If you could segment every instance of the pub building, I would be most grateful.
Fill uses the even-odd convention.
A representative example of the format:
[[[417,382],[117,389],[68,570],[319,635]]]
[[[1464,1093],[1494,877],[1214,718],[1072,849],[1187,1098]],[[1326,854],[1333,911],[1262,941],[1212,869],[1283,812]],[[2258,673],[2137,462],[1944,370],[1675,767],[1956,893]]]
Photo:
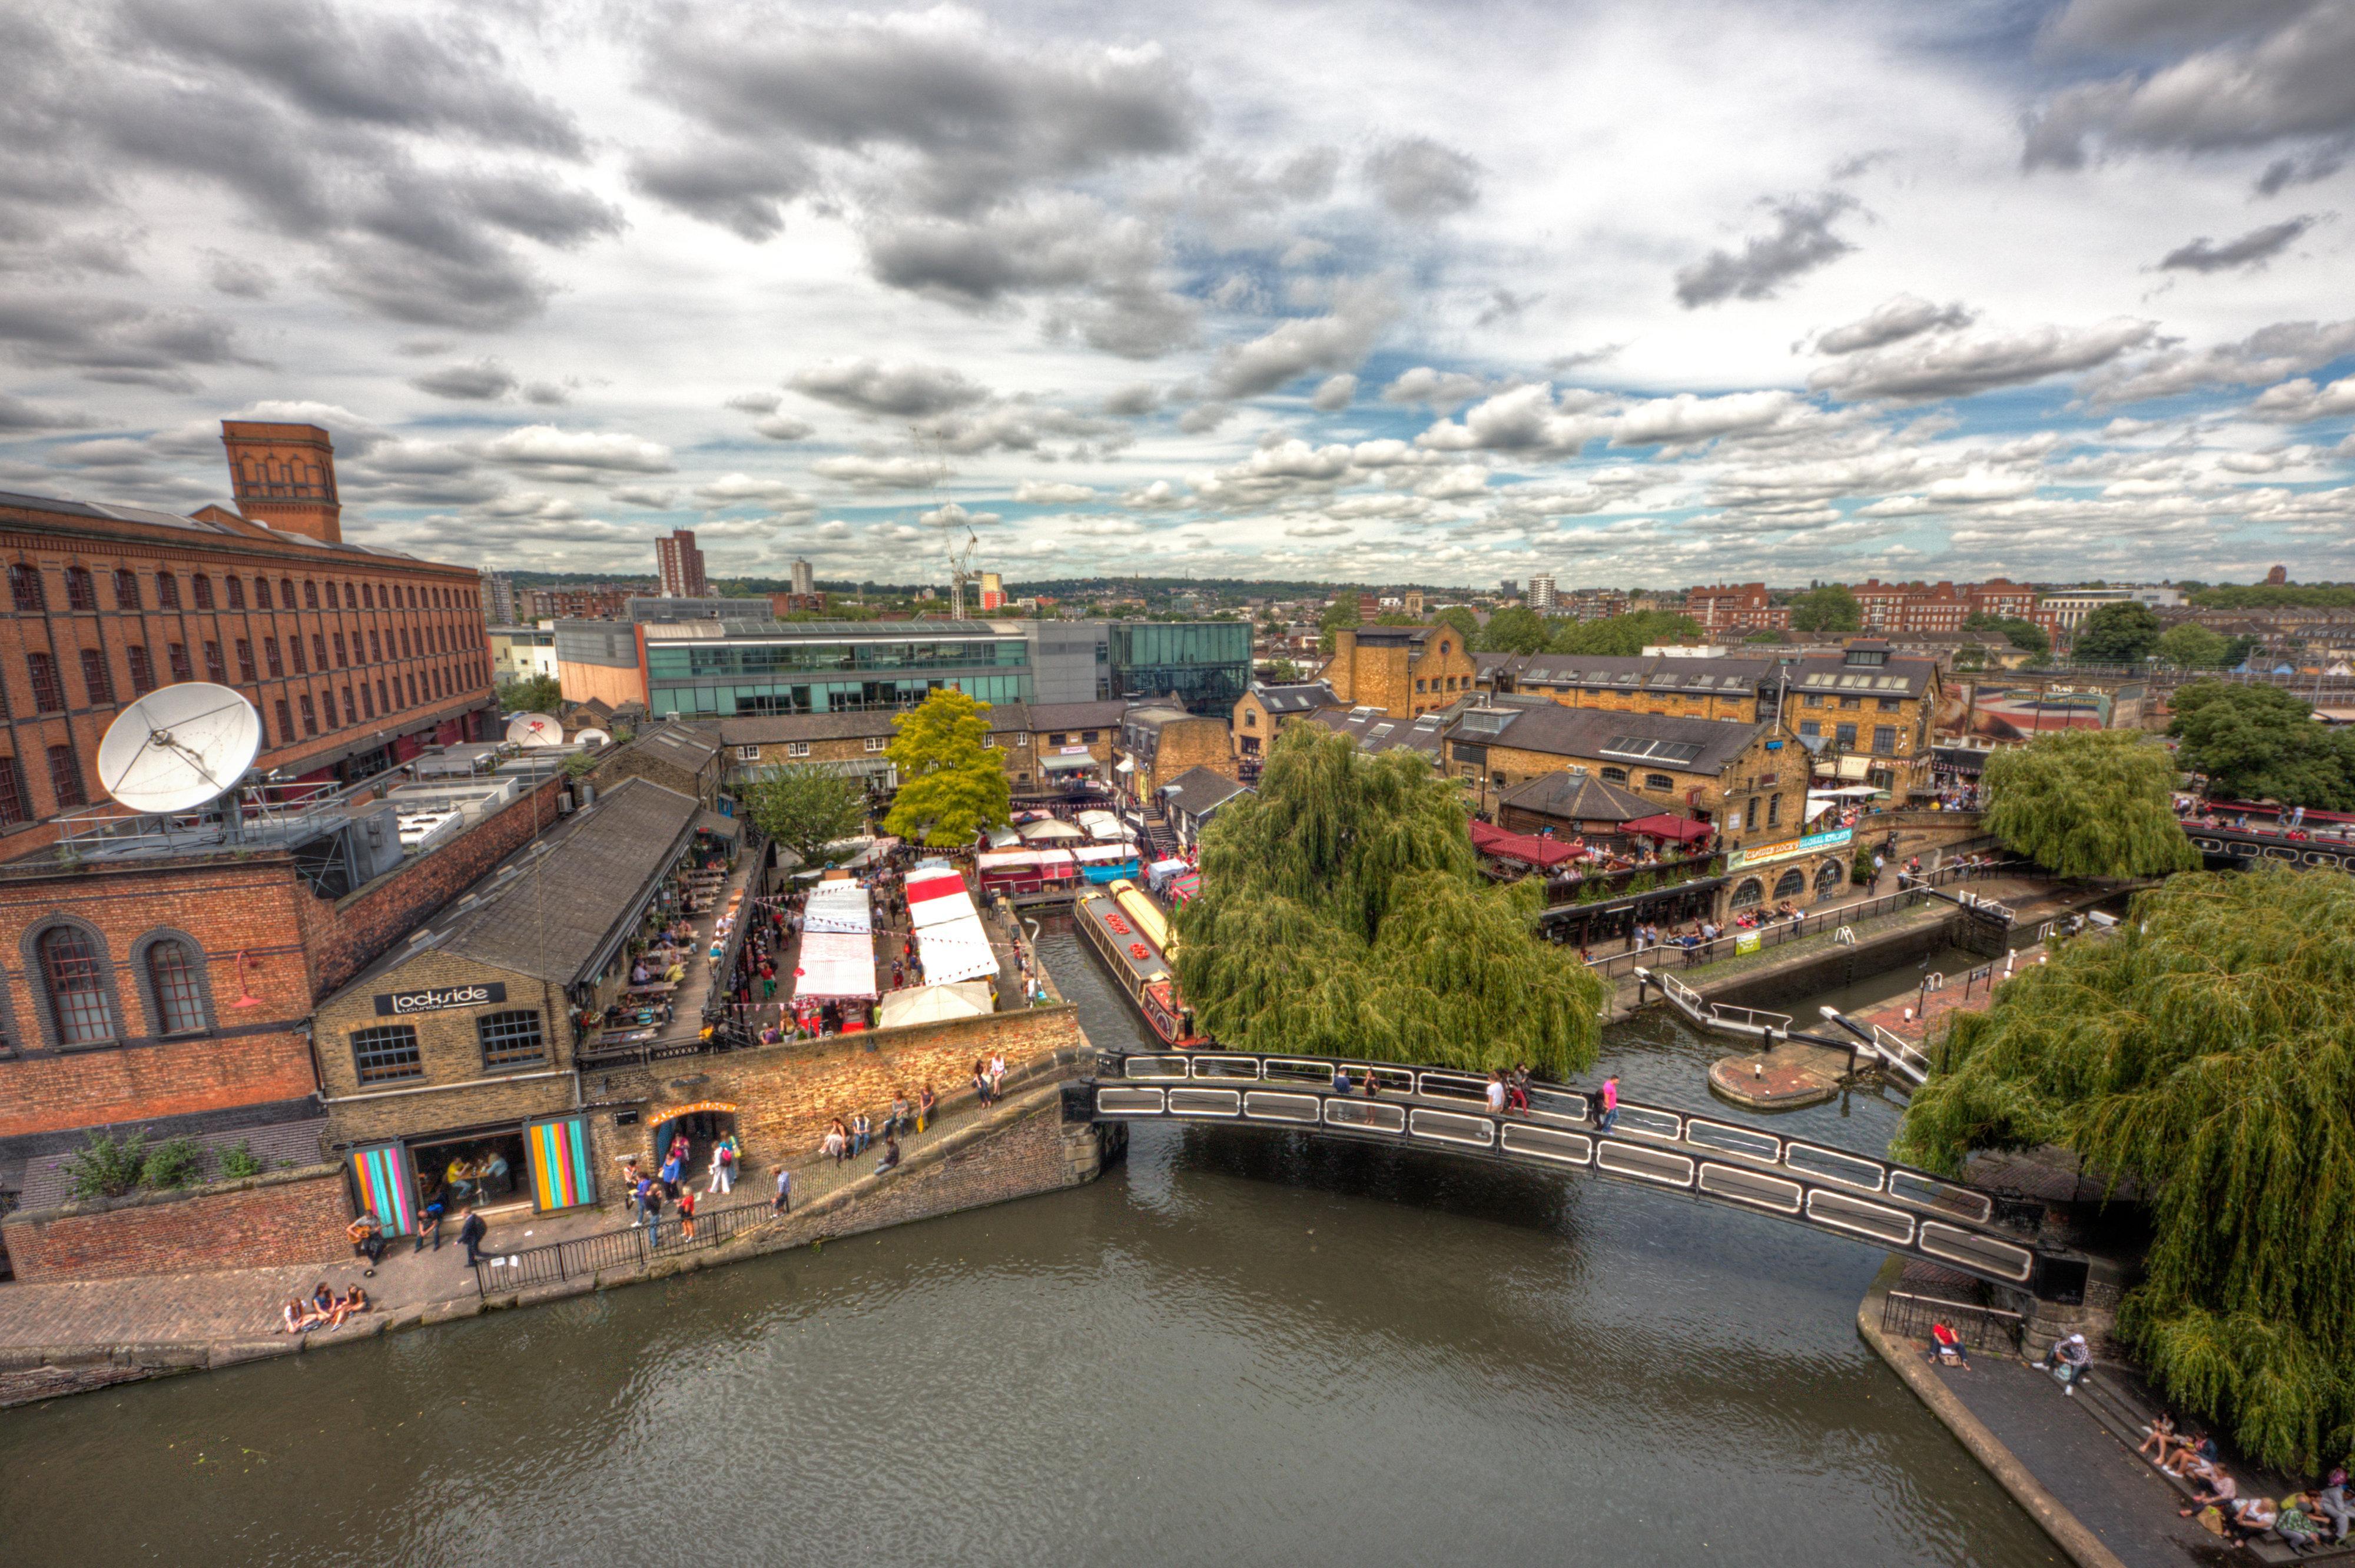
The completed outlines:
[[[594,1025],[620,1013],[668,1022],[659,994],[668,982],[632,988],[632,967],[640,957],[698,972],[701,954],[647,948],[649,936],[679,916],[697,858],[699,800],[639,777],[612,788],[498,866],[315,1010],[313,1039],[328,1118],[326,1142],[353,1173],[357,1207],[374,1212],[389,1234],[412,1234],[422,1206],[441,1195],[452,1219],[468,1204],[549,1213],[594,1203],[613,1151],[595,1145],[574,1067],[582,1039]]]

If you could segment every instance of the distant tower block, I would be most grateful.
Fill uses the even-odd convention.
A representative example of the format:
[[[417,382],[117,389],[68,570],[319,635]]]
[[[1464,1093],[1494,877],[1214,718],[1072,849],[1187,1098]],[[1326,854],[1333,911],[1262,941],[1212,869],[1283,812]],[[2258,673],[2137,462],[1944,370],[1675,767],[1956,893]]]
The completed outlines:
[[[331,544],[340,542],[340,507],[331,440],[327,430],[314,425],[227,420],[221,426],[237,510],[246,520]]]

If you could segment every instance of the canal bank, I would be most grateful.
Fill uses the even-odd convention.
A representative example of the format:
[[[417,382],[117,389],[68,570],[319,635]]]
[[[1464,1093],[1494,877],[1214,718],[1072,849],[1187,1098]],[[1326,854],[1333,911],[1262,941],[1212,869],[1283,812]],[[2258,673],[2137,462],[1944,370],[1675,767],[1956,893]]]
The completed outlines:
[[[1854,1308],[1881,1259],[1874,1249],[1640,1189],[1232,1128],[1137,1128],[1126,1157],[1089,1184],[654,1282],[369,1340],[335,1357],[304,1355],[104,1392],[0,1417],[0,1512],[27,1561],[265,1564],[282,1568],[357,1561],[493,1563],[526,1554],[602,1568],[671,1544],[735,1561],[837,1563],[856,1556],[983,1568],[1081,1560],[1138,1563],[1293,1561],[1376,1568],[1443,1561],[1648,1563],[1672,1553],[1761,1568],[1855,1563],[1898,1568],[2062,1568],[2065,1559],[1852,1330]],[[1645,1099],[1689,1101],[1712,1044],[1650,1015],[1606,1030],[1601,1064]],[[1040,948],[1096,1044],[1147,1050],[1071,937],[1049,932]],[[1778,1125],[1839,1146],[1878,1151],[1896,1123],[1896,1102],[1863,1091]],[[88,1507],[89,1478],[103,1475],[112,1501]]]
[[[907,1136],[903,1162],[887,1174],[874,1171],[880,1145],[850,1162],[807,1157],[794,1160],[792,1212],[773,1221],[766,1213],[773,1171],[748,1170],[733,1198],[703,1197],[706,1229],[743,1219],[745,1229],[715,1245],[687,1248],[670,1217],[671,1251],[646,1248],[613,1210],[496,1230],[485,1245],[500,1266],[469,1270],[456,1245],[422,1254],[401,1243],[365,1279],[376,1306],[338,1329],[295,1335],[277,1331],[281,1305],[323,1281],[338,1293],[363,1280],[362,1260],[0,1287],[0,1409],[136,1381],[356,1344],[376,1337],[694,1271],[1092,1181],[1122,1145],[1121,1129],[1063,1128],[1058,1110],[1059,1085],[1094,1059],[1083,1034],[1078,1043],[1011,1065],[1001,1103],[984,1107],[970,1088],[945,1097],[929,1131]],[[499,1284],[507,1260],[540,1262],[552,1251],[576,1254],[562,1277],[516,1288]]]

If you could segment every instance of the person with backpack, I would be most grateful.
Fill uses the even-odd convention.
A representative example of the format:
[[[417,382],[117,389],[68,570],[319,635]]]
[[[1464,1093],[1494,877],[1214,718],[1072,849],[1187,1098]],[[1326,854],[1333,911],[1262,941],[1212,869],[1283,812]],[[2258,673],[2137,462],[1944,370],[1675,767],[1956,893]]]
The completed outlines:
[[[710,1167],[710,1179],[706,1190],[707,1195],[732,1193],[734,1169],[734,1152],[730,1139],[723,1139],[714,1149]]]
[[[479,1246],[487,1233],[487,1225],[477,1210],[470,1207],[462,1224],[457,1239],[466,1251],[469,1266],[479,1266],[483,1260]]]

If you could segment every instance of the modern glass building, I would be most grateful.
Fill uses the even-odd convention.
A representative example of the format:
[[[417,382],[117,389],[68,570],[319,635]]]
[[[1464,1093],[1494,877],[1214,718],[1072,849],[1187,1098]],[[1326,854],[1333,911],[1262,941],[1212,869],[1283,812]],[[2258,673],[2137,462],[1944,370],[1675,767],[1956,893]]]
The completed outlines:
[[[648,705],[653,713],[730,715],[804,714],[912,707],[932,689],[949,686],[992,704],[1029,701],[1034,696],[1028,641],[1018,630],[976,622],[763,622],[709,620],[643,626]]]
[[[1190,713],[1226,716],[1249,686],[1252,672],[1252,625],[1242,621],[1113,622],[1109,627],[1113,695],[1139,697],[1167,696],[1174,692]]]

